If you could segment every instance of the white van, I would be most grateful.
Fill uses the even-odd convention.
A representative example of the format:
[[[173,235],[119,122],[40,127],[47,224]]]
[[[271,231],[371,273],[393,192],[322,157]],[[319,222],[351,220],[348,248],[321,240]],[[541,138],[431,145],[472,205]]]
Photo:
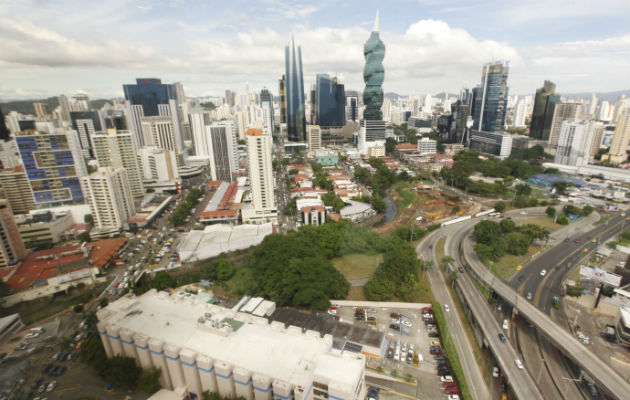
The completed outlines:
[[[504,330],[508,330],[508,320],[506,319],[504,319],[502,327]]]

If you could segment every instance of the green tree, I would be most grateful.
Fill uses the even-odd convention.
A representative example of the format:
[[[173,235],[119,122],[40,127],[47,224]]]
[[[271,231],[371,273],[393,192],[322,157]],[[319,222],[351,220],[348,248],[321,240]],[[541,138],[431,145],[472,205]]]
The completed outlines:
[[[446,255],[442,257],[440,261],[443,266],[448,267],[452,265],[455,261],[453,257],[449,255]]]
[[[73,311],[78,314],[82,313],[84,309],[84,306],[81,304],[76,304],[78,305],[73,306]]]
[[[158,290],[162,290],[176,287],[176,280],[169,274],[162,271],[157,273],[151,281],[151,287]]]
[[[103,378],[117,388],[125,390],[136,388],[136,384],[142,370],[137,366],[133,358],[127,357],[115,356],[107,360],[106,367],[103,373]]]
[[[99,306],[102,308],[106,307],[108,304],[108,299],[105,297],[103,297],[99,302]]]
[[[461,211],[461,209],[459,205],[455,205],[452,209],[451,211],[454,213],[456,213],[460,211]]]
[[[595,209],[592,206],[588,205],[585,206],[584,206],[582,210],[582,214],[583,216],[587,216],[591,214],[594,210]]]
[[[94,225],[94,221],[93,216],[92,214],[85,214],[84,217],[84,222],[91,225],[92,226]]]
[[[494,204],[494,208],[496,211],[500,213],[504,212],[506,208],[506,204],[502,201],[499,201]]]
[[[379,193],[374,193],[371,198],[371,204],[374,209],[377,213],[381,213],[385,212],[386,208],[386,204]]]
[[[83,232],[78,235],[77,236],[77,240],[79,240],[81,242],[91,242],[91,238],[89,232],[85,231],[86,232]]]
[[[296,198],[292,198],[285,206],[283,209],[284,214],[293,216],[297,215],[297,211]]]
[[[523,195],[528,196],[531,194],[532,190],[530,186],[526,184],[520,184],[515,186],[515,188],[517,195]]]
[[[565,181],[557,181],[553,183],[553,188],[555,188],[559,194],[565,194],[566,190],[571,186],[572,186],[572,183]]]
[[[550,206],[546,208],[546,213],[550,218],[554,218],[556,215],[556,211],[555,207]]]
[[[216,270],[217,280],[222,281],[228,281],[232,277],[234,273],[234,269],[233,264],[229,261],[225,259],[216,260]]]
[[[506,234],[503,238],[506,244],[506,251],[511,254],[516,255],[525,255],[527,252],[530,243],[529,238],[525,234],[518,232],[511,232]]]
[[[158,391],[161,387],[159,380],[161,373],[161,369],[159,368],[152,367],[147,369],[142,369],[139,376],[137,381],[137,385],[138,389],[148,394],[152,394]]]
[[[556,219],[556,223],[560,224],[561,225],[567,225],[569,222],[568,218],[565,215],[561,214],[559,215],[558,215]]]
[[[390,156],[393,152],[394,154],[395,148],[397,143],[395,139],[391,138],[387,138],[385,144],[386,153]]]

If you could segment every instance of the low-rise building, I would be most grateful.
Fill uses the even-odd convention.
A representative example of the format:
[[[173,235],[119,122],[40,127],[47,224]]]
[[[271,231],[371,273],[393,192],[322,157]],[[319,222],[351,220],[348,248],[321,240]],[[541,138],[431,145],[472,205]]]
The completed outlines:
[[[472,131],[471,136],[471,143],[470,145],[471,149],[484,153],[494,155],[502,159],[508,158],[511,153],[513,136],[512,135],[495,132]]]
[[[434,154],[437,153],[437,141],[429,138],[428,137],[424,137],[419,140],[418,141],[417,146],[417,150],[420,155],[430,154]]]
[[[69,212],[52,213],[51,211],[42,213],[32,214],[28,216],[22,215],[16,216],[16,222],[25,247],[29,249],[46,248],[58,243],[63,239],[63,233],[74,224],[72,216]]]
[[[329,399],[361,399],[365,397],[365,360],[362,354],[334,349],[332,335],[290,326],[261,317],[197,301],[192,298],[152,290],[139,297],[125,296],[97,312],[99,334],[108,357],[120,356],[133,357],[142,368],[159,367],[162,371],[159,382],[167,389],[184,388],[190,398],[200,397],[203,391],[217,392],[224,397],[241,396],[247,400],[293,399],[298,400]]]

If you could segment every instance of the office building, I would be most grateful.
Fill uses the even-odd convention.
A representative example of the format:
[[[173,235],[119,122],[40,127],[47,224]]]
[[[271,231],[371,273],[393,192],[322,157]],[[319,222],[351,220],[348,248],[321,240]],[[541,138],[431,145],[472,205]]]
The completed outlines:
[[[92,137],[95,157],[100,167],[124,168],[127,172],[127,176],[133,197],[138,198],[144,196],[143,175],[141,168],[141,164],[138,159],[138,151],[135,141],[130,131],[118,131],[115,129],[108,129],[107,132],[99,132]]]
[[[508,158],[510,156],[512,147],[512,135],[504,134],[503,133],[489,132],[471,131],[470,149],[496,156],[502,159]]]
[[[322,149],[322,132],[320,126],[316,125],[307,125],[307,145],[310,153],[314,153]]]
[[[37,118],[44,118],[48,116],[49,114],[48,108],[46,103],[36,102],[34,102],[33,105],[34,111]]]
[[[507,83],[509,68],[509,62],[504,61],[486,64],[483,68],[482,73],[481,85],[473,89],[474,104],[473,111],[473,129],[478,131],[491,132],[501,131],[504,129],[507,109],[508,93],[508,88]]]
[[[179,176],[175,154],[173,151],[152,146],[147,146],[139,149],[139,155],[145,182],[153,183],[160,182],[175,182]]]
[[[340,127],[345,125],[345,94],[344,85],[338,82],[336,77],[332,78],[327,74],[317,74],[316,78],[315,97],[314,101],[315,109],[315,119],[317,125],[327,127],[335,126]]]
[[[94,228],[91,233],[92,235],[103,236],[119,233],[127,222],[129,218],[135,214],[135,209],[127,172],[124,168],[119,168],[105,167],[87,176],[81,177],[81,182],[85,196],[94,220]]]
[[[101,115],[104,122],[104,130],[111,129],[115,129],[119,131],[128,130],[127,119],[123,110],[101,110]]]
[[[279,93],[280,101],[279,105],[280,111],[280,124],[287,124],[287,118],[286,87],[286,76],[282,74],[282,78],[279,81]]]
[[[93,157],[92,141],[91,139],[95,132],[102,130],[102,126],[99,113],[95,111],[71,111],[70,116],[72,124],[72,128],[77,131],[79,138],[82,151],[84,157],[89,158]]]
[[[297,53],[293,37],[290,44],[285,47],[285,63],[286,79],[284,87],[285,91],[287,130],[288,140],[292,142],[304,142],[306,138],[305,132],[306,132],[305,108],[304,89],[302,69],[301,47],[297,46]]]
[[[377,11],[373,30],[369,38],[364,45],[364,52],[365,64],[363,72],[365,87],[363,94],[363,101],[365,105],[364,116],[365,120],[379,121],[383,119],[381,109],[383,102],[383,93],[382,86],[385,74],[383,64],[382,64],[385,54],[385,44],[380,40],[379,29],[379,16]]]
[[[211,152],[211,145],[209,142],[209,135],[206,128],[212,123],[210,112],[200,109],[192,109],[188,116],[194,154],[200,157],[209,157]]]
[[[27,253],[9,203],[6,199],[0,199],[0,268],[6,267],[10,265],[14,265],[18,262],[26,257]]]
[[[365,107],[358,134],[358,141],[357,146],[360,153],[369,154],[368,147],[383,147],[385,139],[385,123],[383,119],[381,108],[383,103],[383,95],[382,86],[384,79],[384,68],[382,63],[385,55],[385,44],[380,40],[379,29],[379,16],[377,12],[372,33],[364,46],[364,57],[366,61],[363,72],[365,87],[363,94],[363,100]]]
[[[271,133],[273,133],[273,127],[275,123],[274,110],[273,96],[267,88],[262,88],[260,95],[260,104],[263,109],[267,108],[269,113],[270,123],[271,129]]]
[[[78,137],[75,131],[60,131],[53,133],[43,133],[32,131],[27,131],[16,134],[17,146],[33,192],[35,203],[40,206],[54,206],[63,204],[82,203],[84,199],[79,179],[82,176],[87,175],[87,168],[82,155]]]
[[[326,217],[327,213],[325,207],[318,205],[313,206],[305,206],[300,209],[302,223],[306,225],[311,225],[318,226],[324,224],[326,221]]]
[[[536,90],[530,126],[530,131],[529,136],[539,140],[549,140],[552,128],[556,104],[560,103],[560,95],[554,92],[556,87],[554,83],[546,80],[542,88]]]
[[[562,127],[561,132],[559,136],[557,148],[554,160],[554,163],[572,166],[580,166],[588,163],[593,137],[588,121],[564,121]]]
[[[359,122],[359,98],[357,92],[351,92],[353,93],[347,92],[346,95],[346,104],[345,108],[346,116],[346,121]]]
[[[598,104],[598,99],[595,94],[596,93],[592,93],[591,100],[589,104],[589,115],[593,117],[594,118],[596,117],[596,113]]]
[[[581,111],[581,105],[578,103],[557,103],[555,107],[549,138],[548,147],[551,152],[554,152],[557,146],[563,123],[565,121],[571,122],[576,120]]]
[[[179,166],[179,148],[175,129],[172,118],[169,116],[155,116],[151,117],[144,117],[141,119],[142,133],[144,140],[145,146],[154,146],[173,151],[177,158]]]
[[[209,139],[208,144],[211,146],[209,151],[212,180],[218,180],[228,182],[234,181],[234,175],[238,170],[238,155],[235,124],[230,120],[224,120],[215,122],[208,127],[209,131]]]
[[[630,110],[626,109],[626,111],[617,118],[615,131],[611,145],[607,154],[602,157],[602,160],[607,160],[614,164],[619,164],[628,161],[627,148],[630,142]]]
[[[247,400],[293,399],[297,400],[330,399],[365,399],[365,356],[354,352],[333,350],[333,338],[331,334],[321,335],[316,331],[306,330],[293,326],[286,328],[282,321],[271,322],[267,317],[275,311],[275,304],[258,298],[242,307],[241,312],[189,298],[152,290],[138,297],[122,297],[97,312],[97,326],[107,357],[121,356],[132,357],[144,368],[159,367],[162,371],[159,383],[167,389],[181,388],[189,398],[200,398],[203,391],[217,392],[224,398],[242,397]]]
[[[265,135],[261,129],[249,129],[247,137],[247,151],[248,167],[252,200],[252,207],[242,209],[243,222],[262,223],[277,221],[277,211],[275,201],[274,184],[272,162],[272,137],[269,135]]]
[[[0,170],[0,189],[1,197],[5,198],[9,203],[14,214],[25,214],[36,208],[34,200],[33,192],[26,173],[22,165],[17,165],[15,168]]]
[[[140,78],[136,80],[136,85],[132,84],[122,85],[127,102],[128,125],[136,137],[138,147],[152,144],[143,142],[146,138],[143,132],[142,123],[143,117],[171,117],[174,137],[178,149],[183,149],[183,139],[181,133],[181,126],[179,106],[186,99],[178,97],[183,95],[183,88],[180,83],[172,84],[162,84],[161,79],[149,78]]]
[[[57,97],[59,106],[60,108],[60,115],[63,121],[70,122],[70,103],[68,99],[65,95],[61,95]]]
[[[435,154],[437,153],[437,141],[429,138],[428,137],[424,137],[419,140],[418,141],[417,146],[417,150],[420,155]]]
[[[513,113],[513,121],[512,126],[517,127],[526,127],[525,120],[527,108],[526,100],[522,99],[517,102],[514,108]]]
[[[604,126],[602,123],[593,121],[589,124],[589,128],[591,131],[590,135],[592,135],[592,142],[591,147],[589,153],[589,161],[592,161],[599,152],[603,136],[604,130]]]

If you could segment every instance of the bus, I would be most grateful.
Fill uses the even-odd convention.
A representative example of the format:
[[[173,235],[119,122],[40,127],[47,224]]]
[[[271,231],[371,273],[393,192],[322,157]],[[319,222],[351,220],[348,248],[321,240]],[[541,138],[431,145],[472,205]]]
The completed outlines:
[[[618,310],[620,311],[619,318],[616,325],[616,330],[617,338],[621,344],[622,344],[630,349],[630,309],[622,307]]]

